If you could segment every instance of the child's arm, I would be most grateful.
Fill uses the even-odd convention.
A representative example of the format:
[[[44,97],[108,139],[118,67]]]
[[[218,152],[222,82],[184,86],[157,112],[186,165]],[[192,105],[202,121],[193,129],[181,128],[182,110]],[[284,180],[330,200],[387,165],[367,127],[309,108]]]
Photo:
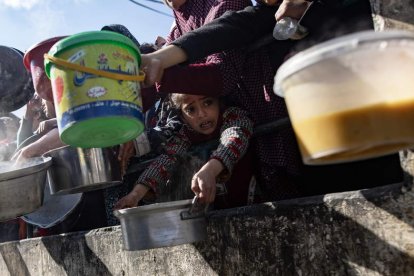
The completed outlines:
[[[201,202],[209,203],[214,201],[216,189],[216,179],[218,175],[223,173],[230,174],[234,166],[246,152],[248,147],[250,138],[253,130],[253,123],[247,116],[246,112],[238,108],[231,107],[226,110],[223,115],[223,125],[221,129],[220,145],[218,147],[212,154],[209,161],[195,174],[192,180],[192,191],[199,196]]]
[[[119,209],[131,207],[136,207],[138,203],[151,188],[155,192],[158,185],[164,185],[170,177],[177,160],[177,156],[187,151],[191,144],[187,137],[183,131],[179,131],[176,135],[171,138],[170,142],[166,145],[165,152],[157,157],[140,176],[136,182],[137,183],[133,190],[126,196],[120,199],[115,205],[115,209]]]
[[[138,183],[130,193],[122,198],[115,204],[114,209],[116,210],[120,209],[136,207],[138,203],[145,195],[150,189],[150,187]]]
[[[230,107],[223,113],[223,124],[221,128],[221,132],[220,143],[217,149],[211,154],[210,158],[219,160],[223,165],[227,173],[231,174],[233,167],[245,154],[249,145],[249,141],[253,132],[253,123],[247,115],[247,112],[241,109],[234,107]]]

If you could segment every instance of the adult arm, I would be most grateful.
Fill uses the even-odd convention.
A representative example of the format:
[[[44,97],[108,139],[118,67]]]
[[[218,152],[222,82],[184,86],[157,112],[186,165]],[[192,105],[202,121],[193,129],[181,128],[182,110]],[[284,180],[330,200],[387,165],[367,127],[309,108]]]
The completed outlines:
[[[23,117],[20,122],[20,125],[17,134],[17,146],[18,146],[26,139],[32,136],[33,135],[32,126],[33,126],[32,121],[31,119]]]
[[[25,147],[24,147],[15,154],[12,159],[14,159],[18,162],[24,162],[24,158],[36,157],[40,156],[50,150],[61,147],[66,145],[59,139],[59,132],[57,128],[50,131],[40,138],[40,139]]]
[[[272,6],[261,5],[257,6],[251,6],[239,11],[233,11],[227,12],[220,17],[201,27],[184,35],[173,42],[171,44],[183,50],[187,57],[188,62],[193,62],[208,55],[226,50],[245,46],[253,42],[267,34],[271,33],[276,21],[274,16],[278,6]]]

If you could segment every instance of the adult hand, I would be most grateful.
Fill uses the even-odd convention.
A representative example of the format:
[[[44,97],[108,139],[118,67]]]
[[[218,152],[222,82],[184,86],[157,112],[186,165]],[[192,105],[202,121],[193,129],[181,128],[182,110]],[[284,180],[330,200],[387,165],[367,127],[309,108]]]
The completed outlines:
[[[54,128],[58,127],[57,126],[57,119],[55,118],[51,118],[53,119],[50,119],[43,121],[40,122],[38,127],[36,131],[34,132],[37,134],[43,134],[48,132]]]
[[[26,105],[26,111],[24,117],[25,119],[29,120],[33,120],[36,116],[41,110],[41,99],[36,92]]]
[[[140,201],[148,191],[150,189],[146,186],[141,184],[137,184],[131,192],[127,195],[123,197],[115,204],[114,209],[116,210],[120,209],[136,207]]]
[[[312,3],[304,0],[283,0],[283,1],[279,7],[275,15],[276,21],[278,21],[284,17],[291,17],[291,18],[299,20],[303,15],[311,4]]]
[[[127,169],[129,163],[129,159],[134,155],[135,155],[135,147],[133,141],[129,141],[125,143],[120,145],[120,148],[118,156],[118,160],[120,163],[121,170],[121,174],[124,175]]]
[[[221,162],[215,159],[211,159],[196,173],[195,173],[192,179],[191,186],[192,191],[199,197],[201,203],[210,203],[214,201],[216,193],[216,178],[223,169]]]
[[[148,87],[153,86],[156,82],[160,82],[162,78],[164,70],[164,69],[161,64],[161,60],[157,57],[155,56],[151,56],[151,54],[143,54],[141,57],[142,63],[142,67],[141,67],[145,74],[144,87]]]
[[[25,147],[24,147],[13,155],[12,160],[16,160],[16,162],[24,162],[24,158],[25,159],[32,157],[37,157],[42,155],[48,151],[54,149],[61,147],[66,145],[59,139],[59,132],[57,128],[50,131],[41,137],[40,139]]]
[[[144,83],[144,87],[149,87],[153,85],[157,82],[160,82],[162,78],[164,70],[170,67],[181,63],[187,61],[187,56],[185,52],[180,48],[176,46],[172,45],[168,45],[152,53],[148,54],[143,54],[141,57],[142,61],[141,70],[143,70],[146,75]]]
[[[11,161],[14,161],[17,166],[20,166],[24,164],[28,158],[34,157],[36,156],[40,156],[39,154],[38,147],[29,145],[25,147],[24,147],[18,151],[12,156]]]

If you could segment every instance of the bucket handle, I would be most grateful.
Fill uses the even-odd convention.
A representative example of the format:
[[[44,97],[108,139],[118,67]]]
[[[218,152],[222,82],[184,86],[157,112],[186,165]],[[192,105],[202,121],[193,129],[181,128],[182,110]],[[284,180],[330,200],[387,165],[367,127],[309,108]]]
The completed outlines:
[[[140,74],[138,75],[131,75],[115,73],[101,70],[95,69],[88,67],[65,61],[65,60],[52,56],[48,54],[44,54],[44,58],[47,59],[53,63],[72,70],[77,71],[83,72],[103,77],[124,81],[144,81],[145,77],[145,73],[144,72],[140,70]]]

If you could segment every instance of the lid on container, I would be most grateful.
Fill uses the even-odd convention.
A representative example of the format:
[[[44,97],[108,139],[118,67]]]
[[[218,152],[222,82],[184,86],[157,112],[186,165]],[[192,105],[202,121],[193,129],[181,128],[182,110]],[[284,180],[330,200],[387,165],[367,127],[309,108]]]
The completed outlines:
[[[387,46],[382,43],[388,40],[414,40],[414,33],[407,31],[398,31],[385,31],[383,32],[367,31],[358,32],[333,39],[327,41],[316,45],[306,50],[300,52],[281,65],[276,74],[274,80],[274,87],[273,87],[275,94],[282,97],[284,96],[284,92],[282,88],[282,82],[287,78],[293,74],[322,60],[340,55],[341,54],[351,52],[366,44],[372,44],[372,42],[378,42],[378,48],[382,49]]]
[[[137,45],[129,38],[124,35],[111,31],[101,30],[103,31],[91,31],[79,33],[68,37],[60,41],[53,46],[48,53],[50,55],[55,56],[61,51],[66,49],[71,48],[79,44],[84,44],[88,42],[111,41],[126,45],[135,50],[138,63],[138,68],[141,64],[141,58],[139,49]],[[48,77],[50,77],[51,61],[45,59],[45,70]]]
[[[30,74],[26,70],[23,64],[23,53],[15,48],[4,46],[0,46],[0,112],[10,112],[18,109],[25,105],[33,96],[34,91]]]

